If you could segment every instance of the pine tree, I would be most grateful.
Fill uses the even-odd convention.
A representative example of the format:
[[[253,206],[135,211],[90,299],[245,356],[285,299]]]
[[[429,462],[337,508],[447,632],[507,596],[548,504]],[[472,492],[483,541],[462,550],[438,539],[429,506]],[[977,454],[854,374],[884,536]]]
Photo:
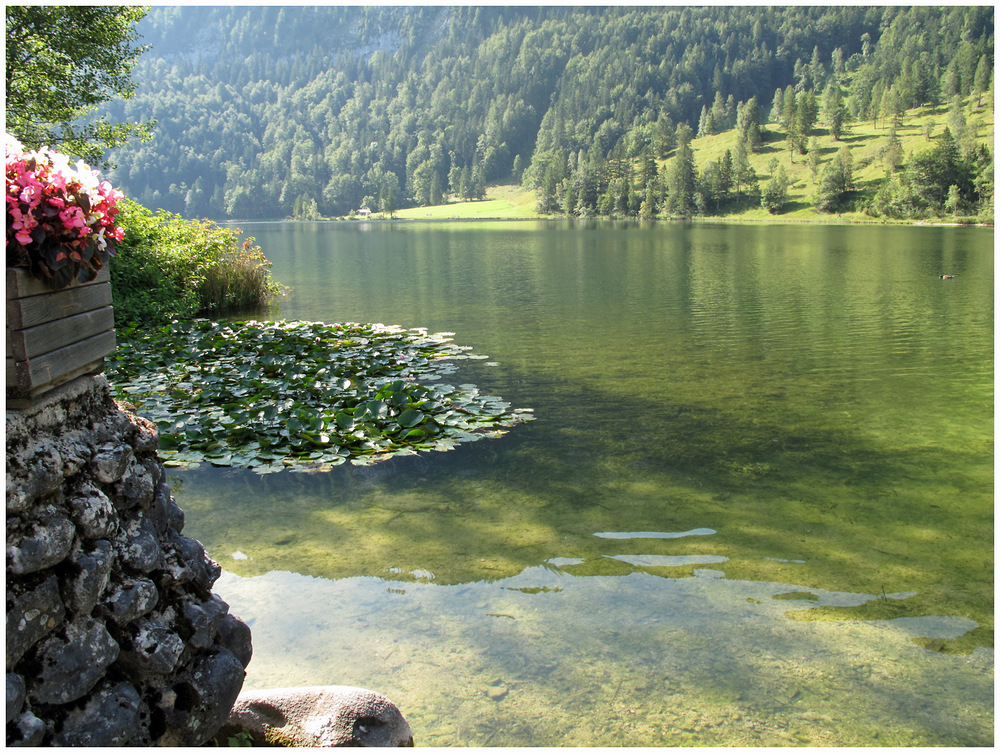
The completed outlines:
[[[818,109],[815,94],[811,89],[796,98],[796,131],[798,139],[797,147],[802,154],[806,154],[806,139],[815,125],[818,115]]]
[[[835,158],[828,162],[823,171],[814,199],[814,205],[819,212],[832,212],[840,208],[848,191],[847,176],[844,164],[839,153]]]
[[[784,96],[783,91],[780,87],[775,89],[769,116],[769,122],[774,123],[780,123],[782,120],[782,114],[784,106]]]
[[[671,214],[685,216],[691,214],[695,209],[696,170],[692,151],[690,146],[691,130],[686,124],[680,124],[677,129],[678,144],[675,155],[668,170],[668,202],[667,209]]]
[[[762,142],[762,135],[760,125],[760,109],[756,97],[752,97],[749,101],[740,105],[737,110],[736,124],[739,138],[745,140],[751,152],[755,152],[759,149]]]
[[[977,107],[981,107],[983,95],[989,90],[990,79],[993,72],[987,57],[984,53],[980,58],[975,72],[974,79],[973,90],[977,97]]]
[[[847,110],[844,104],[843,93],[837,81],[831,80],[826,89],[823,96],[823,105],[824,119],[829,128],[832,138],[839,141],[842,134],[847,117]]]
[[[814,137],[810,142],[808,150],[808,162],[812,176],[813,184],[816,184],[819,176],[820,160],[820,153],[818,143]]]

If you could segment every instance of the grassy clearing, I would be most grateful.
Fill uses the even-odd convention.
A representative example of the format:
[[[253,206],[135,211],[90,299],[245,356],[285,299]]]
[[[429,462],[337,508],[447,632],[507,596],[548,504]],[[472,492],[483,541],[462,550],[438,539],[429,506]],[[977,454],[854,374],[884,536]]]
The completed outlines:
[[[451,201],[442,205],[408,208],[397,212],[396,217],[400,219],[413,220],[482,219],[532,219],[542,217],[536,210],[537,201],[534,193],[515,185],[502,185],[488,188],[486,199],[477,201]]]
[[[812,198],[824,165],[844,146],[848,147],[852,157],[856,188],[861,195],[873,195],[886,174],[880,152],[889,142],[889,128],[880,121],[877,127],[870,121],[851,123],[839,142],[834,140],[827,129],[821,125],[814,130],[810,143],[814,137],[820,153],[820,164],[814,179],[808,156],[797,153],[790,155],[785,133],[777,123],[767,123],[768,139],[760,151],[750,155],[750,161],[763,187],[771,177],[768,164],[774,157],[783,165],[790,182],[788,203],[784,212],[772,216],[758,205],[711,219],[758,221],[884,222],[859,212],[844,212],[839,215],[829,215],[816,212],[812,206]],[[933,139],[941,134],[947,124],[948,114],[946,105],[907,110],[897,133],[906,159],[934,145]],[[733,129],[715,135],[694,139],[691,144],[696,164],[700,172],[709,162],[720,160],[727,149],[735,150],[736,134]],[[969,129],[976,134],[977,140],[993,148],[994,128],[994,114],[991,101],[985,100],[978,108],[974,99],[966,100],[965,113]],[[670,162],[669,158],[660,162],[661,173]]]
[[[825,127],[818,126],[809,140],[815,139],[821,159],[815,178],[809,163],[809,155],[790,154],[784,132],[774,123],[767,123],[768,139],[759,152],[750,155],[750,160],[763,188],[772,176],[768,166],[774,157],[783,165],[790,182],[788,204],[783,212],[773,216],[757,204],[718,215],[703,216],[697,219],[716,221],[758,222],[891,223],[911,224],[911,222],[875,219],[861,212],[844,212],[834,215],[819,213],[813,209],[812,200],[824,164],[835,156],[844,145],[851,153],[858,196],[873,195],[886,174],[880,152],[889,142],[889,129],[880,121],[877,126],[870,121],[851,123],[840,141],[834,140]],[[516,185],[488,186],[486,199],[479,201],[450,201],[442,205],[410,208],[398,211],[395,217],[408,220],[492,219],[533,219],[554,217],[537,213],[535,192]],[[921,107],[907,112],[897,133],[907,158],[933,146],[933,139],[941,134],[948,121],[947,105]],[[735,150],[737,133],[732,129],[721,133],[692,140],[692,147],[699,172],[710,162],[720,160],[727,149]],[[969,129],[975,133],[977,140],[993,148],[994,118],[992,102],[985,98],[980,106],[971,98],[966,101],[965,113]],[[671,161],[667,159],[658,161],[661,175]]]

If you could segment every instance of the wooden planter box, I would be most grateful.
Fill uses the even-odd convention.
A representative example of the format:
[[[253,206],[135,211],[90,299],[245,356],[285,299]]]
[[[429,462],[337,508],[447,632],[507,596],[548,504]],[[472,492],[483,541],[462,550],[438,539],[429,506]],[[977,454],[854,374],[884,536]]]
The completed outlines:
[[[103,372],[105,356],[113,353],[116,346],[109,270],[106,266],[92,283],[74,283],[63,290],[53,290],[24,269],[6,268],[6,395],[8,400],[34,398],[51,389],[79,376]]]

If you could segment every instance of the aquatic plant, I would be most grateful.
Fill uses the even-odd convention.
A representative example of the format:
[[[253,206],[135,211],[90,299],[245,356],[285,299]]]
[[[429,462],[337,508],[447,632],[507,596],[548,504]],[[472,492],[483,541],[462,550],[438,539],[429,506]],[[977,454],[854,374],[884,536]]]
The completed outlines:
[[[500,398],[481,394],[474,384],[439,384],[440,378],[456,370],[455,360],[483,358],[450,341],[454,333],[434,333],[379,324],[329,324],[309,322],[218,322],[195,320],[144,330],[121,331],[118,350],[106,369],[118,397],[132,404],[140,414],[155,422],[160,432],[160,454],[166,466],[193,467],[206,460],[214,465],[249,468],[262,475],[282,470],[326,470],[347,461],[360,466],[395,455],[453,449],[458,443],[503,434],[502,429],[533,418],[530,409],[514,409]]]

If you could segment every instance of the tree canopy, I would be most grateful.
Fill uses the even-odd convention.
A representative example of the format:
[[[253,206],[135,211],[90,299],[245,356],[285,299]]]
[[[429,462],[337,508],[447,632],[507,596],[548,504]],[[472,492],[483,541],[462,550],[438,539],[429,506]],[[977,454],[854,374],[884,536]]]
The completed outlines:
[[[147,48],[135,44],[139,37],[135,27],[149,9],[131,6],[45,6],[7,5],[6,13],[6,128],[26,146],[34,148],[46,146],[93,161],[100,160],[106,150],[122,144],[133,134],[146,134],[149,123],[112,123],[106,117],[92,118],[97,106],[117,97],[130,98],[135,90],[130,74],[140,54]]]
[[[157,119],[155,139],[115,149],[112,180],[142,204],[188,215],[248,219],[345,215],[360,208],[405,207],[430,203],[443,196],[467,200],[482,196],[486,184],[519,181],[536,192],[544,209],[582,216],[663,208],[672,179],[685,191],[700,190],[689,173],[651,177],[647,166],[675,154],[678,125],[709,134],[737,128],[751,156],[768,148],[767,113],[794,137],[787,141],[796,159],[820,127],[849,136],[851,122],[896,118],[901,108],[990,94],[993,56],[992,7],[597,7],[527,6],[205,7],[155,7],[138,27],[153,49],[136,65],[137,96],[106,108],[116,120]],[[712,198],[745,206],[756,190],[754,176],[736,170],[731,191]],[[673,200],[690,211],[695,193]]]

